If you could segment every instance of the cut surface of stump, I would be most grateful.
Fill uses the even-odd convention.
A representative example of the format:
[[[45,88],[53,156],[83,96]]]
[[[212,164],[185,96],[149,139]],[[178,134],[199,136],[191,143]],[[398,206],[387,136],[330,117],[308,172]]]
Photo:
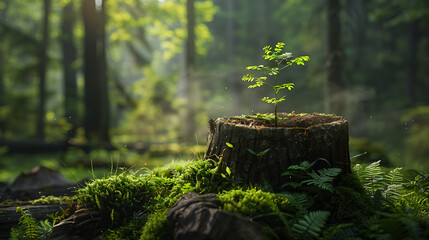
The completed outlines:
[[[320,158],[325,159],[330,163],[320,166],[325,168],[330,167],[341,168],[343,173],[350,173],[348,122],[341,116],[318,114],[305,114],[295,115],[279,113],[278,128],[274,127],[274,117],[269,115],[258,115],[239,117],[213,119],[209,120],[209,130],[207,148],[205,158],[217,160],[222,156],[227,166],[246,182],[257,182],[268,181],[274,189],[278,189],[282,182],[287,181],[280,176],[290,165],[297,165],[304,161],[313,162]],[[254,155],[266,151],[265,155],[259,157]],[[232,149],[228,147],[227,142],[233,145]]]

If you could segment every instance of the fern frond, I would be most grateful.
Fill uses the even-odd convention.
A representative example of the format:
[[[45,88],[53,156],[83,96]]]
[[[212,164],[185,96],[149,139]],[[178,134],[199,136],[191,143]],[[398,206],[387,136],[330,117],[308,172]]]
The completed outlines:
[[[310,179],[302,181],[301,183],[309,185],[314,185],[322,189],[327,190],[331,192],[333,192],[334,188],[333,183],[332,183],[334,179],[341,171],[341,169],[337,168],[329,168],[327,169],[321,169],[317,171],[317,173],[313,171],[313,172],[309,173]]]
[[[310,239],[319,237],[323,227],[325,226],[326,221],[330,215],[330,211],[314,211],[309,213],[292,226],[292,231],[300,236],[300,238],[305,239]]]
[[[307,209],[314,203],[308,199],[307,194],[303,193],[277,193],[278,196],[286,198],[290,203],[293,206],[297,208],[298,212],[299,213],[307,214]]]
[[[335,240],[352,239],[356,237],[357,237],[356,229],[354,228],[354,224],[352,223],[346,223],[344,224],[339,224],[331,227],[324,231],[324,240]]]
[[[387,198],[391,198],[395,200],[397,200],[402,196],[404,188],[403,187],[403,177],[401,172],[402,168],[395,168],[390,171],[385,175],[384,180],[385,185],[386,183],[386,188],[384,192],[384,197]]]
[[[16,211],[21,213],[21,216],[19,220],[18,227],[13,229],[12,230],[13,235],[17,236],[19,240],[19,236],[30,239],[39,239],[39,237],[37,229],[37,223],[36,221],[28,211],[23,209],[19,207],[17,207]]]
[[[358,175],[360,179],[363,183],[365,189],[374,197],[376,192],[382,188],[383,186],[383,173],[380,166],[380,162],[381,160],[375,162],[373,162],[360,172],[360,175]]]

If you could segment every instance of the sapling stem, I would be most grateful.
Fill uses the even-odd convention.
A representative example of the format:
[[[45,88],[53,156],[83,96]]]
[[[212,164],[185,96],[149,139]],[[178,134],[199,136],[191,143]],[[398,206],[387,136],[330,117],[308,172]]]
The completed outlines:
[[[278,121],[277,116],[277,100],[274,104],[275,120],[275,128],[277,128],[278,127],[277,122]],[[277,75],[275,75],[275,85],[278,85]],[[276,89],[275,91],[275,99],[279,99],[277,97],[278,93]]]

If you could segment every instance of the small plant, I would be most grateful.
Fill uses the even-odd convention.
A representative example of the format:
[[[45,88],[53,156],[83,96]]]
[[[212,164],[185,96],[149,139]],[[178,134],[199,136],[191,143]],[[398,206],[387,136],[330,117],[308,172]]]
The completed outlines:
[[[285,100],[285,96],[279,97],[278,94],[280,90],[285,89],[291,90],[294,86],[294,83],[290,83],[278,84],[278,75],[280,71],[294,64],[300,65],[304,65],[305,61],[309,61],[309,56],[303,56],[292,58],[292,53],[288,52],[283,52],[284,47],[286,43],[278,42],[273,50],[271,46],[265,46],[263,49],[265,53],[262,57],[268,61],[276,63],[274,67],[261,65],[255,66],[249,66],[245,69],[252,70],[262,71],[266,76],[257,77],[252,74],[246,74],[241,80],[251,82],[255,83],[247,88],[253,88],[260,87],[266,84],[267,85],[271,86],[274,92],[274,98],[265,97],[260,100],[274,105],[275,123],[275,127],[277,127],[277,104]],[[274,83],[268,83],[267,81],[269,76],[274,76]]]
[[[48,239],[51,231],[56,222],[55,220],[51,221],[52,220],[47,219],[37,222],[37,221],[28,210],[26,210],[20,207],[16,207],[16,211],[22,213],[17,227],[11,229],[10,239],[14,240],[17,239],[36,239],[40,240],[44,239]]]

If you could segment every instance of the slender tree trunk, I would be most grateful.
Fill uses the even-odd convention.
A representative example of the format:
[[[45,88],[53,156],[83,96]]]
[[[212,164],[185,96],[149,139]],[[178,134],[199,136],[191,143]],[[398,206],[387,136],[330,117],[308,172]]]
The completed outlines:
[[[62,15],[62,20],[61,24],[62,34],[61,39],[63,58],[62,60],[63,68],[64,93],[65,97],[64,107],[65,111],[65,116],[67,120],[72,126],[72,128],[69,133],[67,137],[73,137],[77,128],[78,122],[78,101],[79,103],[77,85],[76,70],[74,66],[76,59],[76,48],[75,43],[73,37],[74,36],[73,31],[75,25],[76,13],[73,8],[73,4],[70,2],[63,8]]]
[[[44,9],[43,20],[43,32],[40,53],[38,71],[39,69],[39,97],[38,114],[36,128],[36,136],[39,140],[44,141],[45,137],[45,118],[46,86],[46,81],[47,59],[47,52],[49,36],[49,17],[51,6],[51,0],[44,0],[44,6],[43,4]]]
[[[104,39],[105,18],[104,13],[105,0],[102,2],[101,6],[96,6],[95,0],[82,0],[82,8],[85,32],[84,43],[84,59],[85,95],[84,99],[85,107],[85,115],[84,120],[85,136],[90,142],[111,144],[108,130],[109,125],[108,96],[107,90],[106,67]]]
[[[235,10],[235,6],[236,0],[227,0],[226,3],[226,9],[228,16],[226,26],[226,32],[227,54],[228,71],[227,84],[231,95],[232,105],[232,111],[233,115],[238,114],[241,110],[241,88],[240,84],[239,77],[235,71],[236,67],[235,66],[235,22],[234,16]]]
[[[101,115],[99,132],[101,140],[106,143],[110,143],[110,137],[109,130],[110,122],[109,99],[108,90],[107,67],[106,44],[106,34],[105,30],[106,26],[106,14],[105,9],[107,0],[103,0],[102,3],[99,15],[99,29],[97,39],[97,47],[99,50],[97,54],[98,61],[97,62],[99,66],[97,67],[100,78],[100,83],[99,87],[101,92],[101,98],[100,115]]]
[[[6,46],[5,39],[3,34],[0,34],[0,137],[5,137],[6,127],[6,116],[1,114],[6,114],[2,111],[6,106],[5,86],[4,77],[5,62],[6,56]],[[9,5],[9,1],[7,0],[5,2],[4,0],[4,5],[3,9],[0,10],[0,14],[5,20],[7,17],[7,12]]]
[[[409,104],[413,107],[416,103],[416,95],[417,73],[417,56],[419,37],[419,22],[415,21],[410,24],[409,29],[408,38],[407,61],[408,64],[407,69],[407,95],[409,100]]]
[[[185,141],[192,141],[196,132],[196,124],[195,117],[196,113],[195,98],[194,67],[195,69],[195,17],[194,0],[187,0],[187,30],[186,65],[186,90],[187,102],[185,130]]]
[[[3,50],[4,46],[0,44],[0,137],[4,137],[6,129],[5,117],[3,111],[2,111],[5,106],[6,106],[5,97],[5,93],[4,74],[3,67],[4,61],[4,57]]]
[[[345,103],[344,94],[341,92],[345,89],[341,79],[342,66],[341,65],[342,58],[341,45],[340,47],[341,41],[340,36],[341,32],[340,23],[340,12],[341,8],[339,0],[327,0],[328,7],[327,26],[328,30],[327,39],[327,75],[328,87],[329,107],[330,112],[338,114],[343,114],[345,110]]]

